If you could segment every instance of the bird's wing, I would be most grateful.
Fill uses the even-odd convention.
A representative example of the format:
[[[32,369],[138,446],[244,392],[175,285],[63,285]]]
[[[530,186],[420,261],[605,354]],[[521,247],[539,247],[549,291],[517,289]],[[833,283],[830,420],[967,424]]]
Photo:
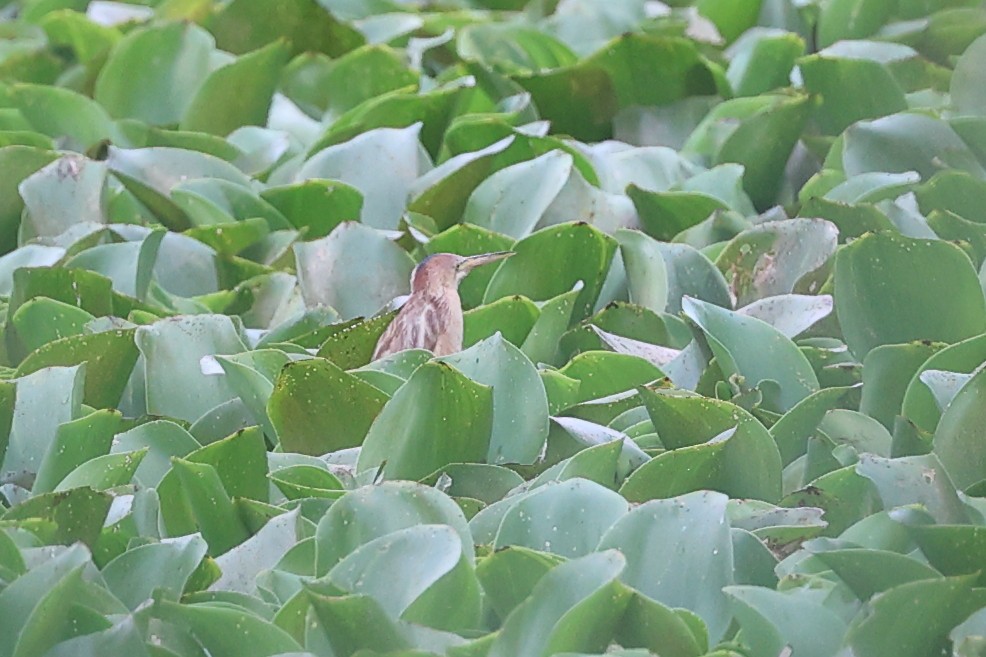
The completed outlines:
[[[433,350],[440,334],[440,311],[429,299],[411,297],[379,339],[373,355],[374,360],[406,349],[417,348]]]

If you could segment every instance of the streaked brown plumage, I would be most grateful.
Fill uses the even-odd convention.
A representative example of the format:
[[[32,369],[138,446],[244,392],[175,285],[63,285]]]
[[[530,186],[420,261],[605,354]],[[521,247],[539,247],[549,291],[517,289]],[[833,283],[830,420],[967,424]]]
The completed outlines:
[[[448,253],[438,253],[424,259],[412,272],[410,296],[393,321],[380,338],[373,355],[374,360],[406,349],[419,348],[431,350],[436,356],[443,356],[462,350],[463,318],[460,300],[457,290],[459,281],[475,267],[509,257],[513,252],[497,252],[472,256],[460,256]]]

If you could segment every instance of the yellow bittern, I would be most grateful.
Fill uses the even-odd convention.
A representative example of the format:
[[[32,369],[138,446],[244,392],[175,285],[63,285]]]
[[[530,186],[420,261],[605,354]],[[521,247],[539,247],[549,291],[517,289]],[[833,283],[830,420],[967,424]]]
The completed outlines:
[[[411,294],[393,321],[379,339],[373,355],[373,360],[404,350],[414,348],[428,349],[438,356],[448,355],[462,350],[463,328],[463,316],[457,288],[460,281],[474,268],[511,256],[514,252],[496,252],[470,256],[463,256],[447,253],[434,254],[425,258],[413,270],[411,280]]]

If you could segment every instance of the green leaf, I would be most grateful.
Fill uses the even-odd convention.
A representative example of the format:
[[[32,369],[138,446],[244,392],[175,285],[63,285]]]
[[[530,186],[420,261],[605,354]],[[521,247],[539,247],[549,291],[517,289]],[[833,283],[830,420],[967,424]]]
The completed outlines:
[[[605,533],[629,509],[626,500],[608,488],[586,479],[576,478],[539,487],[510,504],[499,523],[493,543],[494,550],[510,546],[521,546],[553,553],[570,558],[586,555],[594,550]],[[572,531],[572,527],[579,527],[579,532]]]
[[[236,512],[230,497],[224,488],[218,474],[213,466],[206,464],[193,463],[176,457],[173,461],[173,469],[180,484],[181,493],[190,509],[196,525],[209,546],[209,554],[213,556],[220,555],[247,539],[249,534]]]
[[[111,495],[88,488],[76,488],[68,491],[45,493],[31,498],[7,510],[0,518],[5,521],[21,521],[33,519],[45,520],[55,524],[49,541],[54,544],[71,545],[80,541],[91,547],[96,543],[113,499]]]
[[[452,630],[476,627],[480,609],[480,590],[467,553],[456,530],[446,525],[418,525],[384,535],[362,545],[333,567],[324,580],[345,592],[370,596],[378,602],[383,610],[393,618],[400,618],[438,629]]]
[[[330,235],[319,240],[294,244],[300,288],[308,306],[327,305],[337,310],[343,319],[372,315],[394,298],[408,291],[410,275],[415,263],[406,252],[380,232],[360,223],[346,222],[337,227]],[[368,268],[374,272],[372,279],[365,277]]]
[[[805,42],[800,36],[789,32],[754,30],[736,40],[730,49],[731,57],[726,74],[727,79],[737,96],[751,96],[771,91],[788,85],[791,71],[796,61],[805,51]],[[728,4],[719,0],[719,6],[727,8]],[[704,4],[710,4],[707,0]]]
[[[54,138],[67,137],[74,141],[81,150],[86,150],[101,141],[113,137],[115,133],[111,118],[103,106],[87,97],[68,89],[52,86],[29,84],[19,84],[11,86],[11,99],[16,107],[29,121],[32,127],[39,132]]]
[[[301,646],[287,633],[276,626],[241,608],[206,603],[192,604],[180,604],[161,600],[153,606],[154,615],[168,625],[175,625],[188,631],[208,654],[236,654],[245,657],[268,657],[282,653],[298,652],[302,650]]]
[[[211,27],[219,47],[235,54],[242,54],[259,48],[282,38],[291,44],[291,55],[311,51],[321,52],[336,57],[363,44],[364,38],[354,29],[338,20],[325,8],[314,0],[274,0],[273,4],[267,0],[235,0],[223,7],[213,21]]]
[[[218,405],[237,396],[224,377],[203,374],[200,363],[203,357],[239,353],[244,347],[231,320],[227,317],[218,315],[200,315],[166,319],[138,328],[135,341],[145,360],[145,383],[148,411],[153,414],[177,418],[193,422]]]
[[[844,145],[842,151],[842,164],[846,174],[852,176],[874,171],[891,172],[917,171],[925,181],[946,167],[968,172],[979,178],[986,178],[986,170],[966,144],[946,122],[922,114],[900,113],[869,121],[861,121],[849,127],[844,134]]]
[[[729,596],[732,609],[743,632],[744,641],[757,653],[771,655],[772,651],[795,650],[810,657],[821,657],[836,654],[846,630],[845,622],[833,612],[807,596],[805,589],[795,589],[789,592],[780,592],[753,586],[731,586],[725,588],[724,593]]]
[[[135,609],[161,587],[177,595],[181,594],[192,573],[206,554],[207,544],[200,536],[193,535],[164,542],[141,545],[128,550],[111,561],[101,570],[108,589],[131,610]]]
[[[986,86],[982,68],[976,64],[986,55],[986,35],[975,40],[964,52],[957,62],[951,79],[950,92],[953,104],[960,115],[983,115],[986,104],[986,97],[983,90]]]
[[[539,457],[548,434],[548,404],[544,386],[533,365],[521,351],[497,334],[459,353],[440,359],[480,384],[491,387],[493,403],[493,427],[486,461],[493,464],[510,463],[531,464]]]
[[[287,185],[267,187],[261,194],[261,198],[276,208],[297,229],[307,229],[305,234],[308,239],[316,239],[328,235],[341,222],[359,220],[363,204],[363,196],[357,189],[339,181],[314,179]]]
[[[387,395],[371,385],[344,371],[328,360],[314,359],[286,364],[281,370],[267,404],[267,413],[283,450],[315,455],[319,455],[361,444],[375,418],[379,415],[388,400]]]
[[[125,485],[130,482],[136,470],[146,453],[146,450],[102,455],[83,463],[71,472],[55,487],[55,491],[63,491],[85,486],[100,491]]]
[[[818,382],[809,362],[791,341],[770,325],[758,319],[745,316],[695,299],[687,298],[683,301],[684,313],[704,331],[710,347],[725,375],[742,377],[737,383],[745,391],[761,386],[765,407],[776,412],[784,412],[818,389]],[[763,384],[768,381],[774,382],[764,389]]]
[[[248,539],[217,558],[216,565],[222,570],[222,575],[209,589],[217,591],[233,591],[254,595],[258,594],[256,581],[259,571],[275,568],[287,552],[298,542],[299,509],[273,517],[255,534]]]
[[[363,544],[396,531],[419,525],[438,524],[451,526],[456,530],[469,559],[473,560],[472,539],[468,524],[459,506],[450,498],[435,488],[405,481],[399,481],[364,487],[348,493],[334,503],[319,522],[316,534],[316,573],[321,576],[327,573],[347,555]]]
[[[967,521],[967,511],[960,501],[954,486],[940,461],[934,454],[888,459],[864,453],[855,468],[858,474],[872,481],[876,487],[886,509],[913,504],[920,504],[941,524],[960,524]]]
[[[24,204],[18,192],[18,187],[22,180],[58,158],[58,153],[28,146],[13,145],[0,147],[0,167],[5,173],[0,191],[0,244],[0,253],[6,253],[17,247],[17,236]]]
[[[184,112],[180,125],[180,129],[224,136],[245,125],[262,125],[266,123],[271,101],[277,86],[281,71],[288,59],[288,47],[279,41],[237,58],[234,62],[215,70],[204,81]]]
[[[490,387],[472,381],[449,365],[441,362],[430,362],[418,368],[384,407],[368,432],[359,456],[357,467],[360,472],[379,467],[388,479],[421,479],[449,463],[472,462],[485,462],[490,448],[490,439],[493,422],[493,396]]]
[[[42,459],[32,490],[33,494],[50,492],[72,471],[90,460],[108,453],[114,436],[120,423],[121,415],[116,411],[105,410],[94,412],[84,417],[64,423],[59,426],[54,439]]]
[[[895,5],[875,0],[834,0],[824,7],[819,18],[818,28],[818,38],[821,46],[827,46],[841,40],[863,38],[874,34],[889,21],[895,10]]]
[[[495,552],[477,563],[476,573],[493,608],[501,619],[506,619],[512,610],[528,598],[539,581],[553,568],[563,561],[563,557],[546,552],[541,552],[520,546],[508,546]]]
[[[573,317],[580,318],[588,316],[601,290],[617,245],[616,241],[589,225],[577,223],[545,228],[516,243],[513,248],[516,255],[502,263],[491,280],[485,296],[485,303],[514,294],[522,294],[534,300],[546,300],[571,290],[579,280],[584,283],[573,310]]]
[[[850,627],[846,642],[859,657],[874,657],[891,653],[904,657],[929,655],[948,649],[947,633],[983,603],[982,596],[973,594],[971,576],[917,581],[898,586],[873,599],[866,609]]]
[[[986,376],[981,372],[976,374],[960,389],[943,414],[934,435],[933,449],[940,459],[953,482],[958,488],[963,489],[986,479],[986,452],[976,428],[983,411],[982,405],[978,401],[986,381]]]
[[[919,240],[888,233],[866,235],[840,250],[835,259],[835,300],[838,317],[847,345],[857,358],[863,358],[874,347],[923,339],[951,343],[982,333],[986,326],[986,302],[970,261],[960,249],[943,241]]]
[[[568,651],[601,652],[606,648],[627,603],[629,592],[621,588],[617,579],[626,565],[624,557],[617,550],[607,550],[563,563],[555,567],[538,582],[529,598],[515,608],[490,647],[489,657],[511,657],[515,655],[545,656]]]
[[[191,23],[172,23],[132,31],[115,46],[95,83],[94,98],[115,118],[134,118],[153,125],[175,124],[179,121],[209,72],[210,58],[214,49],[213,38],[207,31]]]

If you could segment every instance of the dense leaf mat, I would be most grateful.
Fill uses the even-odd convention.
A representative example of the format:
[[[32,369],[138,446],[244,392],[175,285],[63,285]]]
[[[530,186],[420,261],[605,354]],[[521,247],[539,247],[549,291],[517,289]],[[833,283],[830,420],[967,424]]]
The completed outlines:
[[[0,657],[420,657],[537,657],[611,654],[638,657],[983,657],[986,641],[986,7],[981,0],[452,0],[133,0],[2,0],[0,24]],[[433,252],[473,254],[506,249],[517,254],[462,281],[465,350],[440,359],[416,349],[368,363],[417,262]]]

